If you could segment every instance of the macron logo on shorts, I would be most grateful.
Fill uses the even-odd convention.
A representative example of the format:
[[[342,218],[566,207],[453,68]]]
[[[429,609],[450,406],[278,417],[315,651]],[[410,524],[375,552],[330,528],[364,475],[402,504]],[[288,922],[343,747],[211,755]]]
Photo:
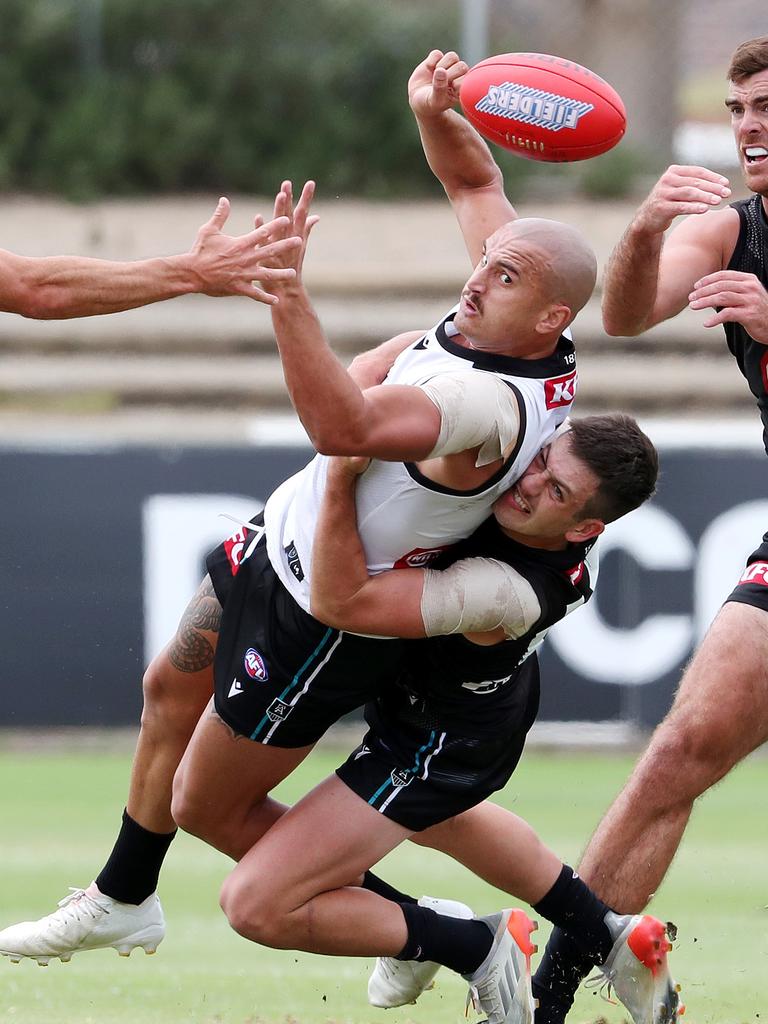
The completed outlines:
[[[754,583],[764,586],[768,586],[768,562],[761,561],[752,563],[746,568],[739,581],[739,585]]]

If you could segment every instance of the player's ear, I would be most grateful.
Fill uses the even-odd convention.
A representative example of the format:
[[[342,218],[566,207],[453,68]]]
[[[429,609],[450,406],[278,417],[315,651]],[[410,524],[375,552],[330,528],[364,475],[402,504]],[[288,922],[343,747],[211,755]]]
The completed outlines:
[[[571,543],[582,543],[593,538],[597,537],[604,531],[605,525],[601,520],[594,518],[588,518],[578,522],[566,532],[565,536],[567,541]]]
[[[572,318],[571,308],[564,304],[556,304],[547,308],[536,326],[536,330],[540,333],[544,333],[548,334],[554,331],[563,331]]]

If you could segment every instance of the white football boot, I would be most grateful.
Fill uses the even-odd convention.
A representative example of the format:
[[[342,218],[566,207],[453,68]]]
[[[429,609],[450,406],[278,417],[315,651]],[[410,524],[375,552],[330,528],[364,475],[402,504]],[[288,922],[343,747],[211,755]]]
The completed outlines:
[[[538,927],[522,910],[512,909],[480,919],[494,932],[494,941],[488,956],[473,974],[463,976],[470,983],[467,1006],[474,1005],[475,1010],[486,1015],[488,1024],[534,1024],[535,1005],[531,988],[531,956],[538,948],[530,942],[530,934]]]
[[[149,954],[154,953],[165,935],[165,923],[160,901],[155,893],[138,905],[122,903],[100,893],[94,884],[88,890],[74,889],[58,905],[58,910],[36,921],[29,921],[10,926],[0,931],[0,953],[16,963],[25,958],[35,959],[40,966],[47,966],[51,958],[57,958],[67,963],[75,952],[112,947],[122,956],[129,956],[134,948],[141,947]]]
[[[609,956],[600,968],[602,985],[613,991],[629,1012],[635,1024],[675,1024],[686,1010],[679,997],[680,987],[673,982],[669,972],[667,954],[672,948],[667,932],[668,926],[650,915],[620,916],[611,912],[606,917],[606,923],[615,941]],[[673,926],[669,926],[673,939],[675,935]]]
[[[368,1000],[371,1005],[382,1008],[391,1008],[414,1003],[423,992],[434,987],[434,978],[440,968],[439,964],[433,962],[403,961],[390,957],[379,957],[368,982]],[[422,896],[418,901],[418,905],[432,910],[445,916],[468,920],[474,917],[472,910],[464,904],[458,901]]]

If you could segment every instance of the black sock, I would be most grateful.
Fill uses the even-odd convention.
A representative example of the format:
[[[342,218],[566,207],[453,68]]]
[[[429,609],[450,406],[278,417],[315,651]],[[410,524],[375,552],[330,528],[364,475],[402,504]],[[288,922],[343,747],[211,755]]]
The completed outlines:
[[[534,907],[535,911],[567,933],[572,939],[580,953],[594,957],[594,964],[602,964],[610,952],[614,942],[604,918],[611,908],[601,901],[575,872],[567,865],[563,865],[561,872],[551,889]]]
[[[120,832],[107,862],[95,880],[100,892],[120,902],[138,905],[156,890],[160,871],[168,849],[177,831],[164,834],[150,832],[132,819],[124,809]]]
[[[582,953],[572,936],[555,927],[551,935],[541,961],[532,981],[533,995],[539,1001],[535,1016],[535,1024],[563,1024],[572,1005],[575,994],[582,980],[595,966],[595,956]]]
[[[430,909],[409,903],[401,905],[408,930],[408,939],[404,948],[396,957],[400,960],[434,961],[464,975],[473,974],[490,952],[494,937],[487,924],[478,920],[463,920],[441,915]]]
[[[416,898],[401,892],[382,879],[370,872],[366,870],[361,887],[367,890],[371,891],[384,898],[396,903],[403,904],[407,903],[414,904],[418,902]]]

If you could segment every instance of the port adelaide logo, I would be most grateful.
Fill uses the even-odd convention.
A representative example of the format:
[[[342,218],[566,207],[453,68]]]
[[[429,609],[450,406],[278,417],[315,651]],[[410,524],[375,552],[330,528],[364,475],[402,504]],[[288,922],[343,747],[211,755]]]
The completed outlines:
[[[244,655],[244,666],[247,673],[250,678],[255,680],[264,681],[268,679],[268,671],[261,655],[254,648],[249,648]]]
[[[564,128],[575,129],[581,117],[594,109],[594,105],[534,88],[511,82],[505,82],[499,85],[490,86],[487,93],[476,105],[476,110],[557,132]]]

